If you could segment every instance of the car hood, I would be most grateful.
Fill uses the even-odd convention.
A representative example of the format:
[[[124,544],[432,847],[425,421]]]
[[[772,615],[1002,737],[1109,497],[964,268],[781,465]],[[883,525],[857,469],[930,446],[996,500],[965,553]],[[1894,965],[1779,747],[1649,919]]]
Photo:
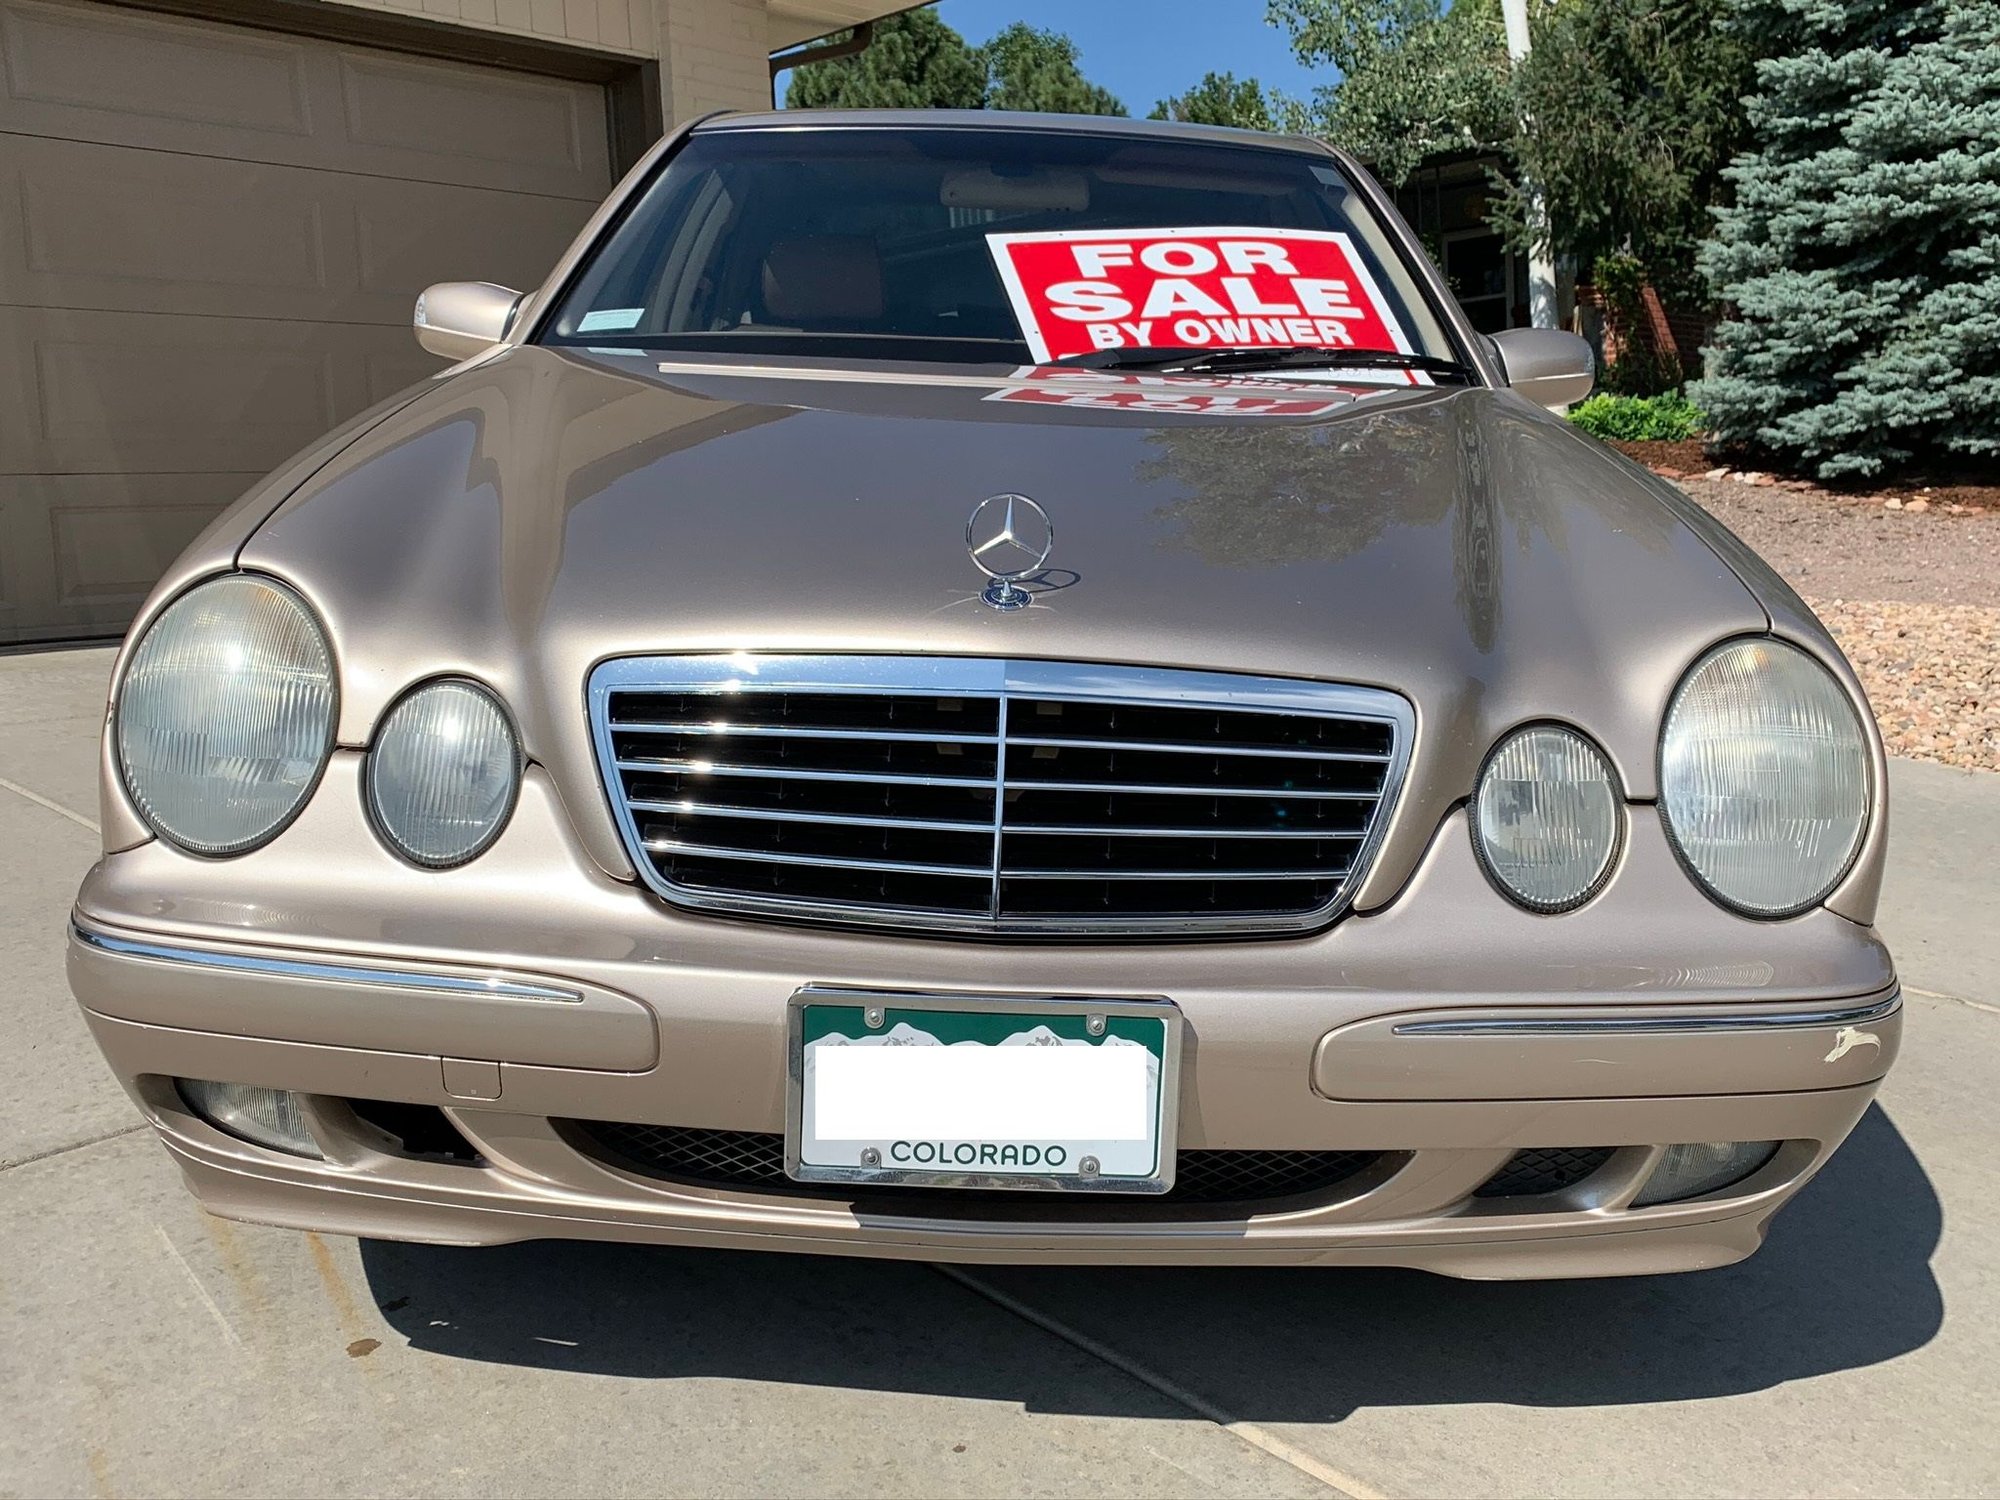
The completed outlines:
[[[271,514],[240,549],[240,565],[289,578],[323,613],[342,667],[341,743],[363,746],[383,709],[414,681],[463,672],[492,684],[516,710],[530,756],[549,768],[589,848],[614,875],[627,873],[590,759],[583,683],[596,662],[623,654],[720,652],[936,653],[1145,664],[1386,686],[1414,702],[1420,727],[1405,796],[1360,904],[1391,895],[1500,732],[1536,718],[1572,722],[1606,746],[1631,796],[1651,797],[1660,713],[1680,673],[1717,638],[1767,628],[1765,610],[1663,484],[1509,391],[1438,387],[1355,392],[1335,386],[873,367],[756,369],[707,360],[524,347],[446,378],[361,436]],[[1032,607],[1006,614],[985,605],[964,533],[973,507],[996,491],[1031,495],[1052,517],[1056,541]]]

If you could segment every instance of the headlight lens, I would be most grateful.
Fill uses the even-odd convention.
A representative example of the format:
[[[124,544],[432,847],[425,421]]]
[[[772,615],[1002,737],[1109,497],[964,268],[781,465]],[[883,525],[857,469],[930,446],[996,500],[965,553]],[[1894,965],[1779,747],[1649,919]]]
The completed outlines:
[[[1596,892],[1610,868],[1619,843],[1619,796],[1611,769],[1601,751],[1576,732],[1556,726],[1536,726],[1517,731],[1499,744],[1480,776],[1473,809],[1474,840],[1486,869],[1513,899],[1534,911],[1555,912],[1576,907]]]
[[[520,751],[511,725],[499,702],[485,688],[463,680],[444,680],[424,686],[402,699],[384,720],[368,762],[367,795],[376,826],[394,849],[412,862],[432,869],[461,864],[484,850],[501,831],[513,807],[520,778]]]
[[[289,821],[312,790],[332,748],[336,697],[331,649],[311,612],[294,592],[268,579],[236,574],[197,586],[176,600],[153,622],[131,657],[117,700],[114,741],[123,782],[139,813],[157,834],[188,851],[208,855],[238,854],[265,842]]]
[[[1859,848],[1868,813],[1868,753],[1863,727],[1851,700],[1833,676],[1803,651],[1780,641],[1761,639],[1730,642],[1703,656],[1680,685],[1667,711],[1661,754],[1661,808],[1671,839],[1694,876],[1719,900],[1747,914],[1769,917],[1793,915],[1820,902],[1845,875]]]

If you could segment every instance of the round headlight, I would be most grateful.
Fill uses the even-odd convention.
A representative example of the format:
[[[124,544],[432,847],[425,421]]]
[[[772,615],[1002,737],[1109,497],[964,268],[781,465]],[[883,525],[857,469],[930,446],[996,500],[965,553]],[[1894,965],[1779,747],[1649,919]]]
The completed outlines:
[[[1791,916],[1820,902],[1846,875],[1859,847],[1869,811],[1868,752],[1865,733],[1853,703],[1832,674],[1797,647],[1768,638],[1725,643],[1701,658],[1679,686],[1668,709],[1662,738],[1660,780],[1661,810],[1672,843],[1696,879],[1720,901],[1747,914],[1766,917]]]
[[[484,850],[501,832],[513,807],[520,780],[521,756],[511,723],[497,699],[482,686],[463,680],[440,680],[404,696],[385,718],[368,759],[367,798],[374,821],[388,844],[409,861],[431,869],[463,864]]]
[[[1519,729],[1496,746],[1479,778],[1472,818],[1475,845],[1485,868],[1508,896],[1533,911],[1553,913],[1579,906],[1601,887],[1617,852],[1621,825],[1618,790],[1608,761],[1592,743],[1569,729],[1545,725]]]
[[[331,649],[313,614],[295,593],[270,579],[235,574],[197,586],[172,603],[151,625],[132,654],[117,698],[114,741],[121,778],[137,810],[154,832],[187,851],[207,855],[240,854],[269,840],[296,814],[316,783],[333,746],[336,694]]]

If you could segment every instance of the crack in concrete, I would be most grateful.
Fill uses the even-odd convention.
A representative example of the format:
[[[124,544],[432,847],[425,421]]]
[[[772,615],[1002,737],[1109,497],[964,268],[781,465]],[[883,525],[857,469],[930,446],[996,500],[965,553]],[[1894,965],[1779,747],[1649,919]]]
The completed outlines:
[[[0,1160],[0,1173],[51,1159],[147,1130],[149,1126],[143,1121],[71,1143],[50,1148],[18,1158]]]

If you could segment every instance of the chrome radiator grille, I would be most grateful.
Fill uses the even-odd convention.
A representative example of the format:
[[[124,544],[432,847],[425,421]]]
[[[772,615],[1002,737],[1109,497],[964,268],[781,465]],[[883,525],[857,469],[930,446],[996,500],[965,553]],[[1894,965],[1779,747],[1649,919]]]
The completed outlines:
[[[597,668],[588,694],[600,768],[628,849],[644,880],[668,900],[697,909],[986,934],[1191,933],[1301,930],[1330,920],[1343,905],[1382,832],[1408,757],[1412,714],[1404,699],[1378,690],[1231,675],[983,659],[737,656],[620,659]]]

